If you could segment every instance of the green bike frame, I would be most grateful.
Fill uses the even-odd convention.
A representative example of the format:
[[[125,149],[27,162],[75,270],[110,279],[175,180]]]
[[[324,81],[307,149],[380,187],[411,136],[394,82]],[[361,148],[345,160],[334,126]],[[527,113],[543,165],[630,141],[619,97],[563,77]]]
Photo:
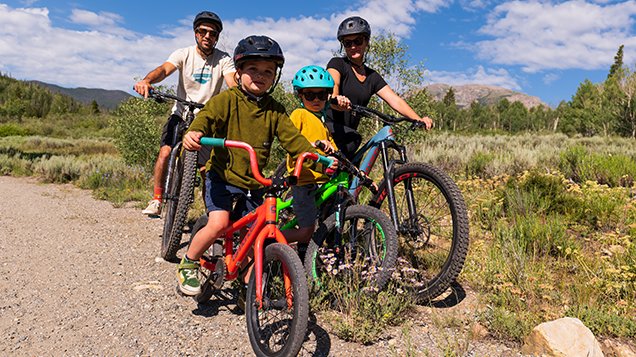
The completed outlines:
[[[316,202],[316,206],[319,207],[323,204],[323,202],[336,193],[339,185],[344,185],[347,189],[349,186],[349,173],[341,172],[336,176],[322,186],[318,190],[315,194]],[[281,210],[292,206],[293,202],[293,197],[286,200],[277,197],[277,221],[278,219],[278,214]],[[286,224],[279,230],[292,229],[298,224],[297,219],[295,216],[291,221]]]

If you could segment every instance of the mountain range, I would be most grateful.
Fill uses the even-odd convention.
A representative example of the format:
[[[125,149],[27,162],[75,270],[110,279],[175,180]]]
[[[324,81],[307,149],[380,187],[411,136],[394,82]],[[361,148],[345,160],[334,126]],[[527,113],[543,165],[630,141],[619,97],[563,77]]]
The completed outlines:
[[[101,108],[116,109],[123,100],[126,100],[132,96],[128,93],[121,90],[109,90],[93,88],[86,88],[82,87],[76,88],[66,88],[55,85],[42,82],[40,81],[34,80],[29,82],[36,84],[43,88],[47,88],[52,92],[59,92],[71,96],[76,101],[80,103],[89,104],[94,100],[96,101]]]
[[[496,104],[505,97],[511,102],[519,101],[525,105],[528,109],[541,105],[548,106],[544,103],[539,98],[500,87],[491,85],[467,84],[465,85],[452,86],[455,93],[455,100],[456,104],[460,109],[469,107],[471,103],[475,100],[483,106]],[[441,101],[449,90],[451,86],[443,83],[434,83],[425,87],[434,100]]]

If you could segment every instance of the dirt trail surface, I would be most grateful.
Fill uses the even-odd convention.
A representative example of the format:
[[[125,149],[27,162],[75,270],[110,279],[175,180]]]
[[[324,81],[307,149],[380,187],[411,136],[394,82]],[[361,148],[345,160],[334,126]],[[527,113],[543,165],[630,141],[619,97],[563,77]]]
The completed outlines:
[[[109,202],[92,199],[90,192],[70,185],[39,184],[35,179],[0,176],[0,356],[253,356],[246,330],[244,316],[235,306],[235,291],[227,286],[209,302],[201,305],[176,293],[176,262],[168,262],[157,259],[163,220],[144,217],[140,210],[132,208],[113,208]],[[345,342],[327,332],[325,325],[313,319],[301,356],[405,356],[406,341],[399,328],[390,329],[380,342],[368,346]],[[445,343],[439,328],[431,327],[430,314],[443,309],[420,307],[420,312],[412,317],[411,341],[418,356],[443,356],[441,349],[447,344],[462,341],[466,337],[449,335]],[[470,343],[466,356],[519,356],[517,351],[497,342],[484,340]],[[454,309],[465,309],[474,297],[468,294]]]

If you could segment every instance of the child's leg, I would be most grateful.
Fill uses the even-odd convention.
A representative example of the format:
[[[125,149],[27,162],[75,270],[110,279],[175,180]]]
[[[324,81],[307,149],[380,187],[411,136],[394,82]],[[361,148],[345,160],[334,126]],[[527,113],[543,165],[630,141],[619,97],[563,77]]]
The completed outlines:
[[[212,211],[208,213],[209,219],[207,225],[197,232],[190,245],[186,254],[188,259],[197,261],[219,236],[228,228],[230,223],[229,218],[230,212],[226,211]]]

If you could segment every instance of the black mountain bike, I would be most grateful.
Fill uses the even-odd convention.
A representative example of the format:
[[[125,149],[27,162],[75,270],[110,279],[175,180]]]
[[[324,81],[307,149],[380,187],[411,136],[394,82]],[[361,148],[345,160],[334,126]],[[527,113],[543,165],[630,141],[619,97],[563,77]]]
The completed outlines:
[[[166,260],[170,260],[174,258],[180,246],[184,227],[189,209],[194,199],[194,188],[199,182],[197,178],[197,151],[182,150],[182,140],[185,133],[194,119],[194,110],[202,108],[204,104],[184,100],[171,94],[163,93],[153,90],[149,96],[158,102],[165,102],[169,99],[177,101],[184,105],[183,121],[176,125],[174,132],[172,150],[170,154],[165,182],[165,191],[163,197],[164,206],[163,210],[164,222],[160,257]]]
[[[361,204],[367,204],[380,209],[390,218],[397,233],[399,242],[398,259],[396,268],[405,287],[419,301],[430,301],[445,292],[461,271],[466,257],[469,244],[469,224],[467,211],[461,192],[449,175],[442,170],[428,163],[416,162],[409,162],[406,153],[406,148],[395,141],[393,130],[405,132],[417,129],[423,123],[413,119],[388,115],[367,107],[352,105],[351,114],[381,121],[385,125],[357,151],[351,161],[365,173],[369,175],[380,153],[382,157],[383,177],[379,184],[377,193],[363,192],[358,178],[354,178],[349,187],[349,193]],[[282,162],[276,171],[281,170]]]

